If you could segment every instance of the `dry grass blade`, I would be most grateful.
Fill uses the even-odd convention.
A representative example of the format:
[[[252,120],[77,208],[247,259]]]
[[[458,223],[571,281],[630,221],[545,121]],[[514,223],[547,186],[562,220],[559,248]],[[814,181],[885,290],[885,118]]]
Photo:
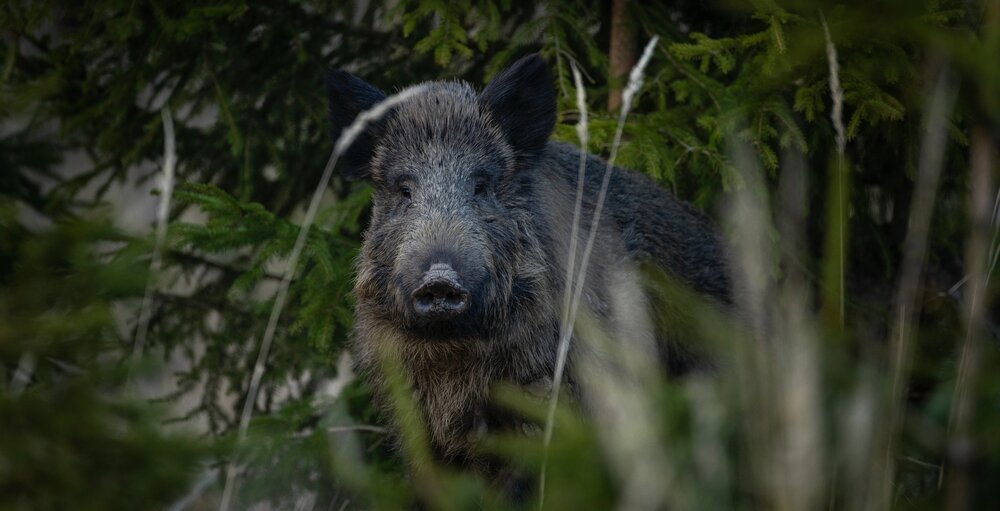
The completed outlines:
[[[581,259],[573,293],[569,316],[563,337],[567,338],[572,336],[573,325],[575,321],[584,287],[586,271],[596,238],[598,227],[603,211],[617,153],[620,146],[626,120],[634,98],[642,86],[644,70],[650,59],[658,41],[658,37],[654,36],[647,45],[639,61],[630,74],[629,84],[623,94],[623,101],[614,139],[612,145],[595,206],[587,241]]]
[[[170,204],[173,188],[176,159],[175,133],[172,115],[168,107],[164,106],[161,111],[164,134],[164,159],[161,177],[161,185],[160,198],[156,218],[155,238],[149,277],[141,304],[140,313],[132,354],[133,362],[139,361],[143,353],[148,333],[155,283],[162,265],[162,253],[166,235]]]
[[[840,84],[838,56],[836,47],[833,42],[829,27],[824,15],[820,12],[819,14],[824,33],[825,41],[825,50],[827,56],[830,76],[829,85],[833,107],[831,111],[831,121],[835,130],[835,139],[838,151],[842,156],[845,152],[846,148],[846,131],[843,122],[843,113],[844,91]]]
[[[576,127],[581,147],[577,186],[568,254],[567,270],[565,275],[564,304],[560,325],[559,343],[551,397],[547,414],[543,442],[544,453],[539,485],[540,509],[544,503],[545,487],[548,459],[548,451],[553,432],[556,408],[570,342],[568,331],[572,305],[572,294],[575,271],[576,255],[579,233],[579,226],[583,200],[587,154],[589,140],[588,121],[588,112],[586,102],[586,93],[580,72],[576,64],[571,59],[570,63],[576,89],[577,108],[581,114]]]
[[[627,117],[633,100],[643,84],[643,73],[659,40],[655,35],[647,45],[640,59],[631,72],[628,86],[623,94],[623,100],[615,136],[596,203],[587,240],[575,278],[566,278],[566,293],[572,292],[564,309],[560,331],[559,348],[554,376],[553,387],[545,429],[544,447],[546,454],[551,440],[554,416],[570,342],[585,282],[586,271],[595,240],[606,197],[611,175]],[[581,150],[580,175],[574,209],[573,234],[571,240],[572,246],[568,255],[568,275],[572,277],[575,268],[576,246],[582,207],[583,185],[583,175],[586,163],[586,149],[588,142],[585,97],[582,92],[583,88],[578,70],[574,65],[573,70],[577,88],[577,98],[581,114],[581,118],[577,128],[581,141]],[[544,507],[544,492],[546,468],[544,464],[540,475],[539,508]]]
[[[831,121],[835,130],[835,139],[838,151],[838,175],[840,196],[838,203],[844,208],[844,184],[846,140],[846,132],[843,122],[844,91],[840,83],[838,57],[836,47],[833,42],[825,16],[820,12],[819,14],[825,37],[825,48],[828,62],[830,77],[829,82],[831,98],[833,105],[831,112]],[[839,224],[839,249],[838,253],[839,267],[839,317],[842,329],[845,318],[845,278],[846,242],[844,228],[843,213]]]

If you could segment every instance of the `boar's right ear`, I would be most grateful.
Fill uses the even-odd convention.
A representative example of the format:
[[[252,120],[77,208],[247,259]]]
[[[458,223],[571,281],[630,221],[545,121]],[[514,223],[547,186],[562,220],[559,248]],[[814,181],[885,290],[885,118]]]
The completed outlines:
[[[331,138],[335,143],[342,133],[355,119],[359,114],[385,99],[385,94],[375,87],[347,72],[340,70],[332,70],[328,72],[326,82],[327,88],[329,117],[331,125]],[[375,148],[377,126],[370,126],[360,134],[341,157],[343,175],[348,179],[358,179],[368,177],[370,161]]]
[[[488,84],[479,97],[480,108],[487,108],[511,145],[520,156],[531,156],[540,152],[545,146],[554,128],[556,116],[556,99],[554,82],[548,66],[538,54],[532,54],[520,59],[498,75]]]

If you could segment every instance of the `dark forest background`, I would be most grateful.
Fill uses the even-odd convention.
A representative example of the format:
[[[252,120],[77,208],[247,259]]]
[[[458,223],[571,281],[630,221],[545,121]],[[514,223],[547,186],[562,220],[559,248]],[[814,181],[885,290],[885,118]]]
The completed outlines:
[[[233,509],[440,508],[538,508],[537,497],[515,503],[474,475],[425,464],[418,423],[394,451],[362,381],[352,378],[345,348],[352,320],[352,266],[367,219],[370,190],[365,183],[332,180],[299,260],[245,436],[238,429],[264,330],[305,210],[331,152],[323,74],[331,67],[347,69],[389,92],[428,79],[464,79],[479,87],[507,64],[538,51],[557,75],[559,110],[556,138],[578,145],[576,92],[570,63],[584,72],[592,153],[609,156],[625,77],[650,37],[659,36],[615,163],[647,174],[715,218],[763,285],[748,299],[765,329],[707,334],[736,360],[731,370],[710,379],[666,381],[646,390],[659,456],[641,482],[619,462],[623,447],[568,406],[561,407],[548,457],[545,508],[804,509],[987,509],[1000,497],[1000,315],[996,306],[998,243],[997,147],[1000,140],[1000,2],[953,0],[880,1],[760,0],[747,2],[555,1],[151,1],[97,0],[83,2],[3,0],[0,4],[0,509],[209,509],[218,507],[227,475],[233,474]],[[539,438],[494,438],[489,448],[532,474],[545,462]],[[169,144],[177,158],[164,242],[154,234]],[[539,414],[540,405],[507,392],[508,405]]]

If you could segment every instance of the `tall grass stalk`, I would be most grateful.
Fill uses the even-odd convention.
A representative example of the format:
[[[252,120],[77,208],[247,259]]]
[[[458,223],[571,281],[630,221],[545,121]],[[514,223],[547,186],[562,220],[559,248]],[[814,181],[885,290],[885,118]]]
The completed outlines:
[[[591,221],[590,229],[577,273],[567,326],[561,329],[564,333],[562,337],[566,339],[572,336],[572,331],[585,283],[586,270],[596,237],[608,190],[609,185],[626,120],[633,100],[643,83],[643,72],[651,57],[659,37],[654,36],[647,45],[640,59],[631,72],[628,85],[623,93],[623,99],[615,134]],[[577,197],[582,200],[582,195]]]
[[[327,162],[320,180],[316,187],[294,244],[289,256],[282,280],[279,285],[254,367],[240,419],[237,439],[241,441],[245,439],[256,401],[259,387],[265,371],[265,364],[277,327],[277,323],[288,295],[289,287],[323,196],[328,186],[338,160],[369,124],[381,118],[395,106],[425,91],[427,85],[417,85],[406,88],[386,98],[370,109],[363,112],[341,133]],[[230,464],[219,508],[222,511],[227,511],[231,503],[237,468]]]
[[[779,509],[818,509],[823,498],[825,487],[826,451],[824,439],[827,435],[822,411],[823,375],[820,356],[818,327],[811,314],[807,276],[800,270],[796,262],[800,258],[806,227],[806,176],[805,163],[798,153],[787,152],[783,166],[778,195],[779,210],[776,223],[781,241],[780,260],[787,273],[778,288],[776,306],[772,309],[776,342],[774,357],[776,368],[773,373],[780,376],[777,389],[780,423],[790,425],[786,434],[778,437],[781,451],[781,478],[778,482]]]
[[[164,135],[164,157],[161,177],[160,198],[157,211],[156,220],[155,238],[149,277],[146,286],[140,308],[140,312],[132,354],[133,363],[138,362],[143,353],[148,333],[153,296],[162,265],[162,252],[166,237],[177,156],[176,152],[175,133],[172,115],[168,105],[162,108],[161,113]]]
[[[544,499],[549,447],[551,442],[558,399],[570,343],[569,335],[567,335],[573,301],[572,296],[580,220],[586,174],[586,162],[588,154],[589,136],[586,97],[586,92],[580,72],[575,62],[571,60],[570,64],[576,90],[577,107],[580,115],[576,129],[581,148],[576,191],[568,254],[564,290],[564,303],[560,326],[559,344],[552,388],[552,395],[549,401],[543,440],[543,459],[539,481],[539,508],[544,508]]]
[[[615,270],[608,293],[610,313],[614,319],[609,331],[604,331],[585,314],[578,338],[584,344],[579,364],[581,395],[594,412],[593,418],[604,455],[621,488],[617,504],[620,509],[689,508],[692,502],[692,492],[679,483],[679,473],[660,436],[655,392],[649,391],[663,386],[659,373],[655,335],[643,287],[643,276],[639,267],[625,264]],[[623,106],[602,184],[576,284],[573,308],[568,326],[572,330],[576,325],[587,266],[597,230],[627,115],[642,85],[644,70],[658,42],[655,36],[647,45],[637,65],[631,70],[629,82],[623,94]]]
[[[732,339],[733,364],[740,403],[750,481],[771,508],[787,510],[816,509],[823,497],[824,444],[825,435],[820,404],[820,370],[817,349],[818,335],[809,310],[808,289],[802,275],[790,270],[781,281],[776,278],[775,266],[785,258],[785,268],[794,268],[790,261],[795,251],[794,240],[801,238],[804,220],[803,206],[797,203],[804,194],[801,163],[789,161],[783,166],[779,232],[788,245],[775,252],[770,234],[773,230],[769,202],[760,169],[746,156],[748,149],[737,145],[731,150],[735,161],[740,161],[744,186],[734,192],[725,217],[731,240],[737,306],[750,331],[744,338]]]
[[[980,372],[984,326],[984,313],[988,308],[988,293],[994,246],[999,229],[996,223],[997,204],[1000,204],[1000,189],[992,209],[990,203],[993,187],[992,143],[987,128],[977,125],[972,132],[970,154],[970,195],[969,208],[971,227],[966,249],[966,267],[969,274],[968,289],[965,294],[965,330],[949,418],[946,454],[939,473],[939,489],[944,478],[946,466],[951,465],[947,498],[948,509],[969,509],[971,496],[971,454],[975,451],[971,429],[974,412],[974,390]]]
[[[545,427],[544,447],[547,452],[551,439],[555,412],[563,373],[575,322],[585,282],[586,271],[597,233],[613,169],[625,123],[633,101],[642,86],[644,70],[650,60],[659,38],[655,35],[647,44],[641,57],[630,73],[628,85],[623,93],[623,98],[614,140],[611,148],[591,222],[588,238],[581,256],[576,278],[568,278],[565,284],[567,294],[572,290],[572,296],[567,298],[568,305],[564,309],[564,313],[560,327],[560,337],[550,405]],[[581,142],[580,174],[574,209],[574,220],[571,237],[571,247],[567,256],[568,275],[572,276],[572,269],[575,265],[576,240],[582,207],[584,175],[586,163],[586,148],[588,144],[585,97],[582,93],[583,88],[578,69],[573,65],[573,71],[577,89],[577,100],[580,104],[581,116],[577,129]],[[543,466],[539,479],[539,508],[544,507],[545,466]]]
[[[832,106],[830,117],[835,131],[835,138],[838,154],[838,173],[839,209],[838,236],[839,240],[837,252],[839,272],[838,307],[838,323],[842,330],[844,326],[845,316],[845,294],[846,252],[845,217],[843,210],[846,206],[844,194],[845,193],[846,133],[843,120],[844,91],[840,83],[838,55],[825,17],[820,10],[819,15],[825,38],[825,49],[827,57],[830,77],[829,84]]]
[[[904,404],[904,389],[910,373],[914,322],[919,313],[917,293],[925,262],[931,221],[945,152],[948,118],[954,102],[957,89],[952,83],[948,70],[941,70],[930,94],[924,122],[924,135],[920,148],[918,174],[909,215],[909,224],[904,243],[900,279],[894,303],[896,308],[890,342],[889,381],[881,462],[875,466],[874,480],[880,480],[879,497],[871,502],[877,502],[880,509],[890,509],[896,471],[894,460],[897,436],[903,420]]]

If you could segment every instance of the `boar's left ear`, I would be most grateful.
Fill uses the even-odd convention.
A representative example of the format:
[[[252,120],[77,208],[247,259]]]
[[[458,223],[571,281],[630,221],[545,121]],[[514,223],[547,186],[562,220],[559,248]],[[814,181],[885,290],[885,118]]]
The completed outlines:
[[[385,94],[375,87],[347,72],[340,70],[331,70],[327,75],[327,88],[329,117],[331,125],[331,138],[335,143],[345,128],[349,126],[359,114],[385,99]],[[360,134],[341,157],[341,168],[344,176],[349,179],[358,179],[368,177],[370,161],[374,151],[378,126],[372,125]]]
[[[538,54],[532,54],[520,59],[498,75],[488,84],[479,97],[480,108],[487,108],[511,145],[520,156],[532,156],[540,152],[545,146],[554,128],[556,113],[556,101],[554,81],[547,65]]]

